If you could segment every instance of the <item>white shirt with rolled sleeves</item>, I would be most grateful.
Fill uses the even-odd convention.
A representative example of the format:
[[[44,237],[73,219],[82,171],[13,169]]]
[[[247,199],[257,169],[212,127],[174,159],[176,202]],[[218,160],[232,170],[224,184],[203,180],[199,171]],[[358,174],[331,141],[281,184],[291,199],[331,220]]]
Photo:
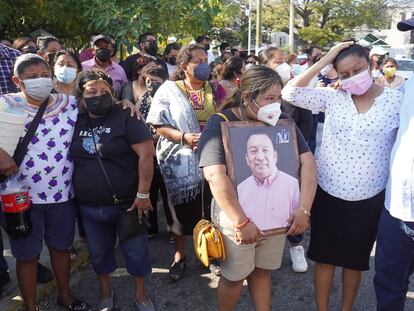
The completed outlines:
[[[396,90],[385,88],[382,94],[376,98],[372,107],[366,113],[358,113],[350,93],[329,88],[292,87],[289,82],[282,92],[283,98],[296,106],[312,110],[316,109],[325,113],[325,121],[320,154],[317,160],[318,176],[318,184],[331,195],[344,200],[355,201],[371,198],[384,189],[387,182],[391,150],[395,140],[399,123],[399,112],[403,98],[403,94]]]
[[[392,150],[390,168],[390,177],[387,186],[385,200],[385,206],[389,211],[392,216],[407,222],[414,222],[414,75],[404,84],[404,98],[400,113],[400,125],[395,143]]]

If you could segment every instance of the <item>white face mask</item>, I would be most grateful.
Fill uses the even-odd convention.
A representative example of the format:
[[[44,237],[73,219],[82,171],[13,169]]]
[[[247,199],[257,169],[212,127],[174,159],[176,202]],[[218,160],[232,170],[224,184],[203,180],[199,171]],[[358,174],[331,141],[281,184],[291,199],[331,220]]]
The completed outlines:
[[[286,63],[283,63],[274,68],[277,73],[278,73],[281,78],[283,83],[285,83],[290,80],[291,77],[291,73],[290,75],[291,70],[290,66]]]
[[[261,107],[253,100],[254,104],[259,108],[257,115],[258,120],[273,126],[275,126],[281,114],[281,104],[278,102],[271,103],[265,106]],[[249,109],[251,110],[250,106]]]
[[[30,79],[22,80],[24,87],[24,92],[34,99],[39,101],[44,100],[49,96],[53,88],[52,78],[37,78],[35,79]]]
[[[54,69],[54,73],[58,81],[64,84],[68,84],[72,82],[76,79],[77,74],[77,70],[74,68],[69,67],[65,66],[61,66],[55,65]]]
[[[250,63],[245,65],[245,70],[247,70],[253,66],[254,65]]]

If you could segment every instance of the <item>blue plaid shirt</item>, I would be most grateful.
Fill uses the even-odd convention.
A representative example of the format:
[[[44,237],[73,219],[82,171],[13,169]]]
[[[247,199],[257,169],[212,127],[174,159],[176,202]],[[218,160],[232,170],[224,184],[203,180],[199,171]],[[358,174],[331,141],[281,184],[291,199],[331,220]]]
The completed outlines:
[[[4,45],[0,43],[0,94],[6,94],[16,92],[16,87],[12,81],[11,78],[13,74],[14,63],[16,58],[20,55],[20,52]]]

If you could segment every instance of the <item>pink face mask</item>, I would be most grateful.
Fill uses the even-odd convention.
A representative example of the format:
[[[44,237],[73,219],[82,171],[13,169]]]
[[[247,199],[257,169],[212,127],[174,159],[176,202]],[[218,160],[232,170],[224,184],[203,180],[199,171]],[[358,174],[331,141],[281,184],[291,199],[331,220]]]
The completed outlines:
[[[349,92],[354,95],[361,95],[367,92],[368,90],[371,86],[373,82],[371,75],[369,73],[369,69],[367,69],[351,77],[344,80],[341,80],[342,89]]]

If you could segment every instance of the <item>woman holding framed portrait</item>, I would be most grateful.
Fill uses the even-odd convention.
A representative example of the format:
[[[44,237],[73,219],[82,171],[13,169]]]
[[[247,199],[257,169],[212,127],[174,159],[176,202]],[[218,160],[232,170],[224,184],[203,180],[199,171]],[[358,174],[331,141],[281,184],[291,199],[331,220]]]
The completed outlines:
[[[201,136],[198,148],[199,149],[200,165],[209,184],[213,195],[212,206],[212,219],[223,234],[226,257],[221,266],[221,275],[218,288],[218,310],[223,311],[232,310],[239,299],[243,286],[243,281],[247,279],[249,288],[256,310],[270,310],[271,288],[270,272],[280,267],[286,235],[264,235],[261,220],[253,221],[257,214],[263,213],[264,206],[257,204],[254,211],[243,209],[236,186],[229,175],[230,167],[226,157],[221,126],[223,122],[250,124],[255,121],[259,128],[270,129],[275,126],[279,118],[283,119],[287,116],[280,113],[281,92],[283,85],[281,78],[274,70],[264,66],[254,66],[241,75],[240,86],[225,103],[222,112],[210,117]],[[250,183],[260,191],[273,185],[280,175],[292,184],[293,194],[295,186],[292,180],[298,180],[285,174],[279,174],[276,166],[277,156],[274,147],[275,141],[264,133],[256,130],[250,135],[246,135],[245,154],[239,154],[239,157],[245,157],[244,162],[250,169],[252,175],[239,184],[240,189],[246,189],[245,184]],[[298,128],[294,127],[297,138],[297,149],[299,154],[300,172],[300,191],[295,208],[287,221],[291,225],[286,234],[293,235],[302,233],[307,229],[310,210],[316,189],[316,166],[312,155]],[[249,193],[257,198],[257,193]]]
[[[336,45],[319,61],[287,84],[283,91],[283,98],[294,105],[309,109],[325,112],[325,122],[320,153],[317,161],[318,171],[318,187],[312,210],[311,225],[311,236],[308,257],[315,261],[314,281],[317,307],[319,311],[328,310],[330,292],[336,267],[342,267],[343,283],[342,311],[351,310],[359,289],[363,271],[369,269],[370,254],[376,237],[378,221],[384,205],[384,190],[387,184],[390,155],[399,125],[399,111],[403,98],[402,93],[373,83],[369,59],[364,47],[349,41]],[[342,89],[324,88],[308,88],[309,81],[330,63],[337,70]]]

